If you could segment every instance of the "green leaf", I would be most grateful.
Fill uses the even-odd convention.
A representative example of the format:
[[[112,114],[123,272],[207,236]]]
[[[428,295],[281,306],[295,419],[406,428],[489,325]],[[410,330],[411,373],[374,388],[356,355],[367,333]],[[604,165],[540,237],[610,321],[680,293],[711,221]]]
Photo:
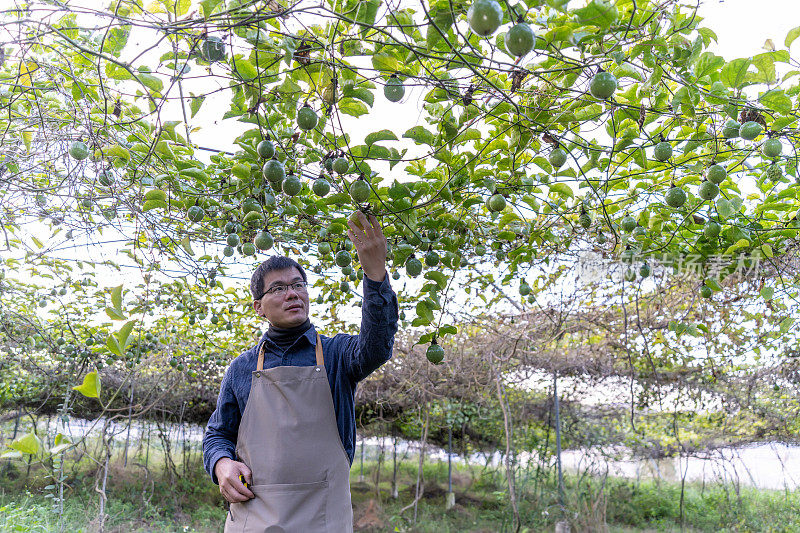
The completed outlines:
[[[172,13],[174,13],[177,17],[181,17],[186,14],[191,6],[192,0],[166,0],[171,4],[170,8]]]
[[[111,297],[112,305],[117,309],[122,309],[122,296],[123,284],[113,288],[111,292]]]
[[[54,440],[54,446],[49,450],[50,454],[55,455],[59,454],[73,445],[70,439],[65,435],[61,433],[58,433]]]
[[[130,161],[131,155],[127,149],[123,147],[118,144],[108,146],[104,147],[102,151],[107,156],[121,159],[122,161],[126,163]]]
[[[52,447],[48,452],[52,455],[57,455],[61,453],[72,446],[73,446],[72,443],[63,443],[65,444],[56,445]]]
[[[0,455],[0,459],[18,459],[22,457],[22,453],[18,451],[14,450],[7,450],[9,451],[5,451],[1,454]]]
[[[782,334],[783,333],[784,334],[788,332],[794,323],[795,319],[791,317],[787,317],[787,318],[783,320],[780,324],[779,328]]]
[[[695,67],[695,71],[697,78],[701,78],[706,75],[708,75],[721,69],[725,64],[725,59],[710,52],[704,52],[699,58]]]
[[[442,336],[448,334],[454,335],[458,333],[458,330],[456,326],[452,325],[445,325],[438,328],[438,332],[439,336]]]
[[[378,141],[391,140],[399,140],[395,134],[391,130],[385,129],[380,131],[371,133],[366,136],[365,141],[366,145],[371,145]]]
[[[117,334],[117,341],[120,348],[123,353],[127,346],[130,334],[135,324],[136,320],[131,320],[122,326]]]
[[[413,140],[418,144],[425,144],[433,146],[435,138],[434,134],[422,126],[417,125],[413,127],[406,131],[403,135],[404,138],[409,138]]]
[[[140,71],[137,75],[140,81],[148,88],[154,92],[160,93],[163,88],[163,83],[161,79],[151,74],[147,73],[141,73]]]
[[[357,99],[362,101],[371,107],[374,103],[374,93],[366,87],[345,87],[342,92],[342,97],[349,97]]]
[[[189,256],[194,256],[194,252],[191,246],[191,241],[190,237],[187,235],[183,237],[184,238],[180,241],[180,245]]]
[[[747,71],[751,63],[749,59],[734,59],[726,64],[722,69],[721,74],[721,80],[728,88],[740,88],[744,82],[747,74]]]
[[[726,219],[733,215],[735,211],[733,206],[730,201],[724,198],[720,198],[722,199],[717,200],[716,205],[717,211],[722,219]]]
[[[372,63],[375,69],[387,74],[392,74],[402,70],[402,65],[399,60],[392,56],[391,56],[384,52],[380,52],[372,55]]]
[[[16,439],[9,444],[9,447],[24,454],[28,454],[35,455],[39,450],[40,445],[38,437],[32,432],[31,432]]]
[[[31,145],[33,137],[33,132],[29,130],[22,130],[21,135],[27,151],[30,152],[31,148]]]
[[[452,11],[447,7],[442,8],[432,5],[429,11],[429,16],[432,23],[428,25],[426,32],[426,46],[429,51],[435,48],[438,43],[442,41],[442,33],[446,35],[449,29],[454,24],[454,17]]]
[[[252,80],[258,77],[258,71],[256,67],[249,61],[244,59],[239,59],[234,62],[235,72],[241,76],[245,80]]]
[[[790,30],[787,34],[785,41],[785,46],[789,49],[791,45],[800,35],[800,25]]]
[[[440,290],[444,290],[446,288],[448,280],[447,276],[440,271],[427,271],[424,275],[425,278],[434,281],[436,283]]]
[[[109,78],[116,80],[129,80],[134,78],[129,70],[112,63],[107,63],[105,68],[106,74]]]
[[[114,320],[124,320],[127,318],[120,310],[109,307],[106,307],[105,312],[106,310],[107,315]]]
[[[757,82],[764,83],[774,83],[776,79],[775,59],[778,57],[776,52],[768,52],[766,53],[759,54],[753,57],[752,64],[757,67],[758,73],[754,76],[747,77]]]
[[[416,305],[416,312],[420,319],[424,321],[426,325],[432,323],[434,319],[433,313],[428,307],[424,301],[419,301]]]
[[[107,37],[104,42],[102,51],[108,52],[115,57],[119,57],[120,53],[127,43],[131,28],[131,25],[127,24],[125,25],[117,26],[110,29]]]
[[[339,110],[343,113],[357,117],[368,113],[369,111],[366,105],[361,101],[351,98],[342,98],[338,104]]]
[[[381,5],[381,0],[360,0],[357,8],[355,20],[363,25],[360,26],[360,33],[362,37],[365,37],[375,22],[379,6]]]
[[[99,398],[100,386],[97,371],[94,371],[87,374],[84,379],[82,384],[78,386],[72,387],[72,389],[77,391],[87,397]]]
[[[774,294],[774,289],[771,287],[766,286],[761,289],[760,294],[763,298],[764,300],[768,301],[772,299]]]
[[[612,73],[618,80],[624,77],[628,77],[639,81],[644,81],[643,77],[640,71],[632,65],[628,63],[624,63],[613,69]]]
[[[205,99],[205,96],[201,96],[197,97],[193,95],[191,96],[190,101],[191,119],[195,116],[201,107]]]
[[[590,4],[583,8],[574,11],[578,21],[580,24],[598,26],[604,29],[609,28],[618,18],[619,14],[617,8],[613,5],[603,0],[593,0]]]
[[[218,5],[222,3],[222,0],[203,0],[200,2],[202,10],[204,19],[208,19],[210,15],[211,15]]]
[[[106,346],[112,353],[118,357],[122,357],[123,353],[122,347],[119,344],[117,339],[113,334],[109,334],[106,341]]]
[[[737,250],[741,248],[745,248],[750,246],[750,241],[744,238],[739,240],[725,250],[724,255],[728,255]]]
[[[555,192],[560,196],[566,199],[574,197],[574,193],[570,186],[564,183],[556,183],[550,185],[550,191]]]
[[[759,101],[765,106],[781,113],[787,114],[791,112],[792,108],[792,102],[782,89],[773,89],[759,97]]]

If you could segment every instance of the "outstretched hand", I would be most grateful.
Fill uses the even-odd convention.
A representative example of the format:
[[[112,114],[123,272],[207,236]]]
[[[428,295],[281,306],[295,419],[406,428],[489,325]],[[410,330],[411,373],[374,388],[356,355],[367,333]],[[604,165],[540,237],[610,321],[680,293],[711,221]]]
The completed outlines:
[[[348,219],[348,236],[353,243],[358,255],[359,261],[366,276],[373,281],[382,282],[386,275],[387,241],[377,218],[371,214],[367,217],[362,211],[358,210]]]

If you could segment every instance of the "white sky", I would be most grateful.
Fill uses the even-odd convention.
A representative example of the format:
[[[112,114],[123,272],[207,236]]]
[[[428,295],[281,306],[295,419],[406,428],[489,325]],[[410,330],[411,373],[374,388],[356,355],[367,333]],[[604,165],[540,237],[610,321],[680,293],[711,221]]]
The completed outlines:
[[[752,56],[765,51],[762,47],[767,39],[772,39],[777,49],[785,49],[784,40],[789,30],[800,25],[800,1],[796,0],[707,0],[702,2],[698,13],[704,18],[702,25],[713,30],[719,38],[719,44],[711,46],[711,51],[728,59]],[[793,44],[791,51],[796,55],[800,47],[800,39]]]

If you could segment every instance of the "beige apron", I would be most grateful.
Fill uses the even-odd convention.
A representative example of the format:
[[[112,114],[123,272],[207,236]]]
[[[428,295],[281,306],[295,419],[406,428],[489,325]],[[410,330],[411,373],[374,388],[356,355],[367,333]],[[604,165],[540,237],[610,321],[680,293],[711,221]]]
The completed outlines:
[[[251,490],[256,497],[242,503],[231,503],[224,531],[228,533],[241,532],[268,533],[341,533],[354,531],[349,480],[350,464],[338,431],[330,386],[324,364],[321,338],[316,334],[316,365],[311,367],[281,366],[263,370],[264,345],[259,353],[257,368],[253,373],[249,398],[239,427],[236,451],[239,460],[248,466],[252,473]]]

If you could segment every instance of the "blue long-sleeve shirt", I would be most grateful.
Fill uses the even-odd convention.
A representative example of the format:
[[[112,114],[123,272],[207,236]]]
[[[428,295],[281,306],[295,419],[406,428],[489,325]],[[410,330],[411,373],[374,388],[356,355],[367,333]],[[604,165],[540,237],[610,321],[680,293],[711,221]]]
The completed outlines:
[[[382,282],[375,282],[364,275],[361,330],[359,335],[338,334],[331,338],[321,335],[328,381],[330,385],[339,434],[351,464],[354,456],[356,433],[354,397],[357,383],[390,359],[395,335],[398,328],[398,307],[397,298],[386,275]],[[218,460],[224,457],[236,460],[235,451],[239,426],[250,392],[252,373],[256,368],[259,349],[265,344],[264,369],[280,366],[312,366],[316,364],[315,347],[317,331],[313,325],[284,353],[265,333],[257,344],[234,359],[226,370],[222,381],[216,409],[211,415],[203,439],[203,455],[204,467],[215,484],[219,484],[214,468]]]

